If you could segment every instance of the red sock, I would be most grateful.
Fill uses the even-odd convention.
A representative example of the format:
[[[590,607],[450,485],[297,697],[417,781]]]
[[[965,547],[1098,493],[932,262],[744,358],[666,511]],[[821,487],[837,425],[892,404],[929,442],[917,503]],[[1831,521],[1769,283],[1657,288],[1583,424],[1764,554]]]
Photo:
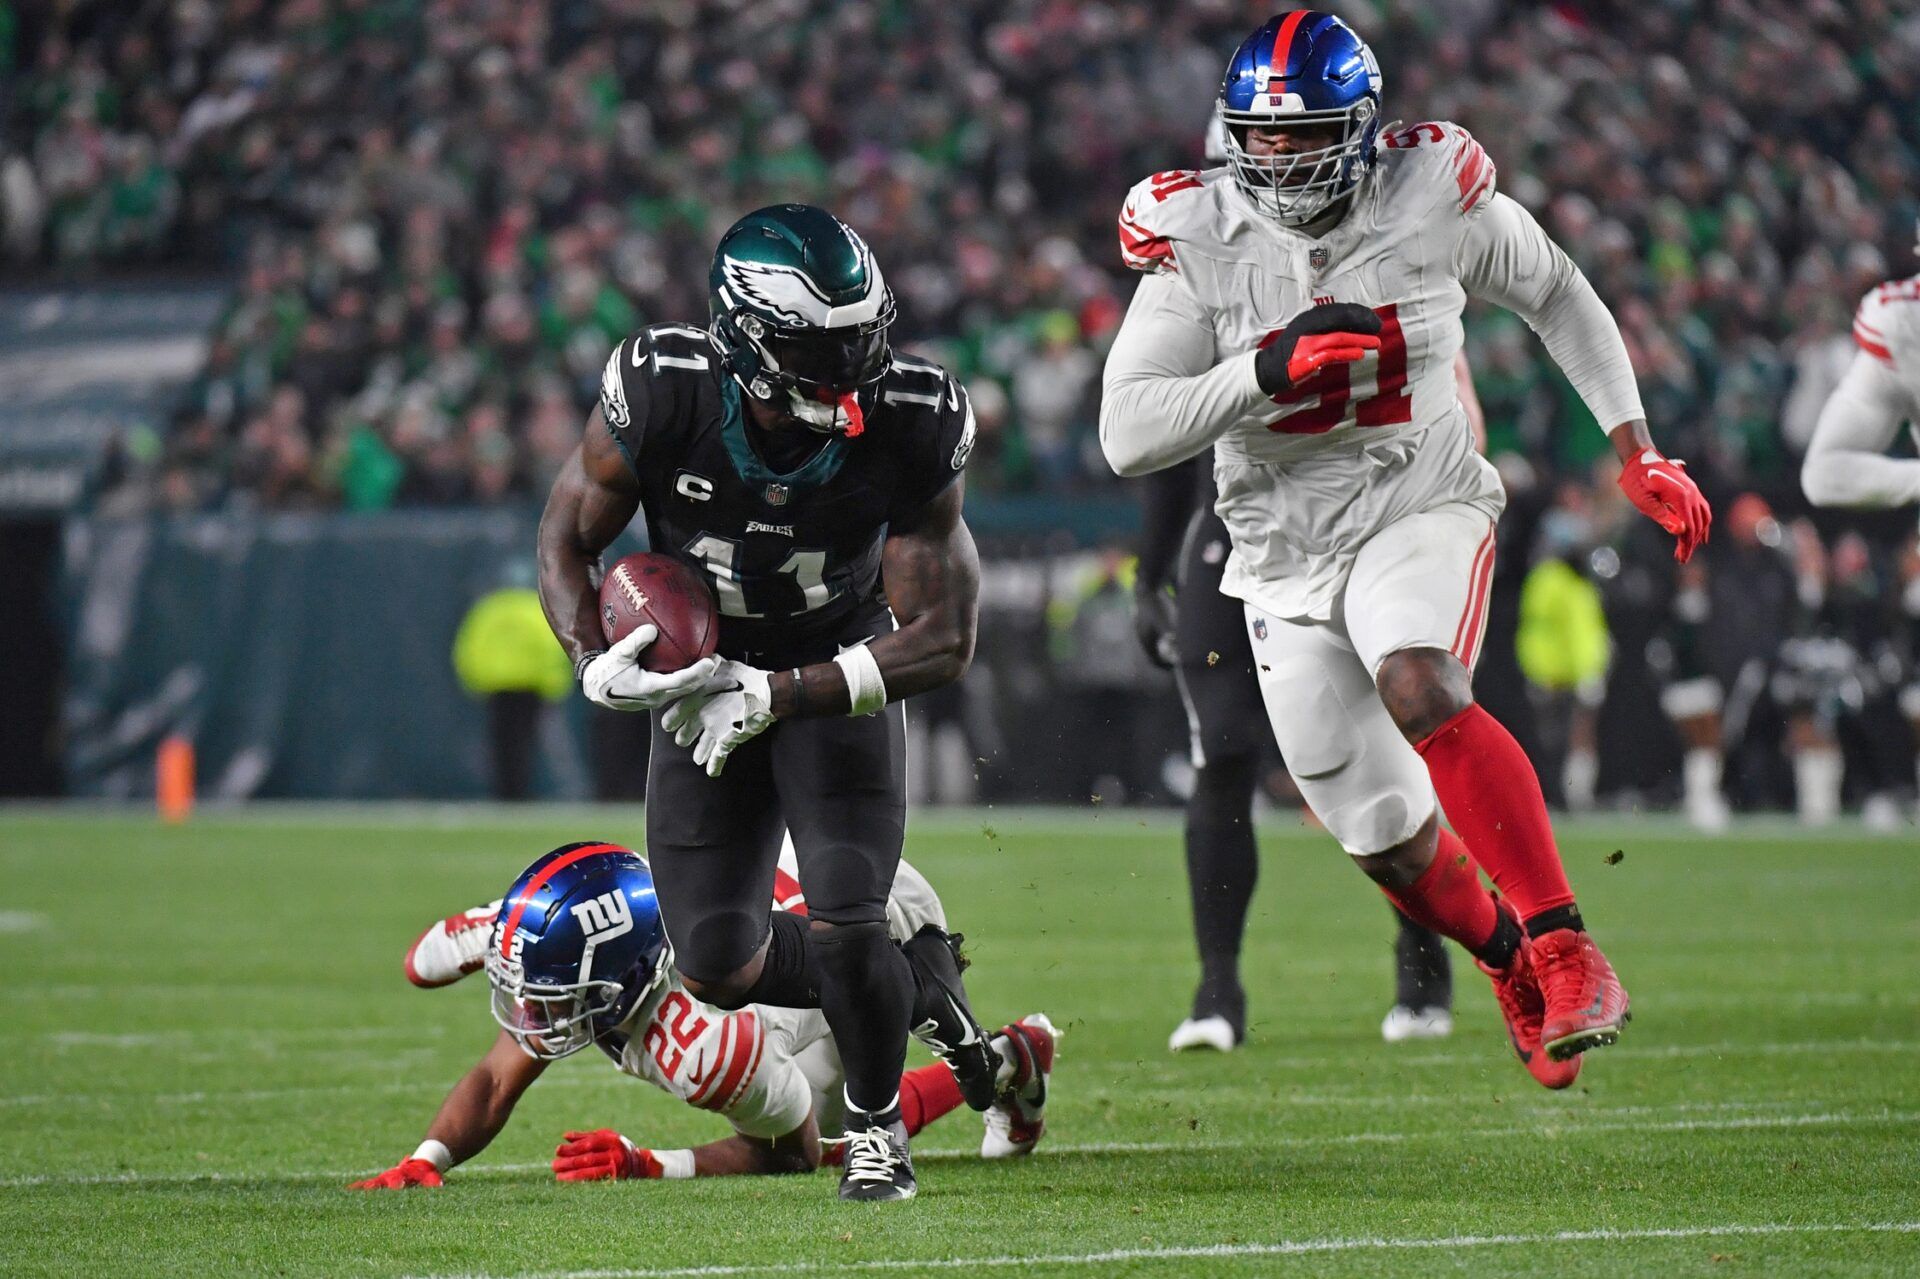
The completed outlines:
[[[1477,954],[1494,935],[1499,913],[1493,897],[1479,879],[1479,868],[1459,836],[1443,827],[1439,829],[1438,850],[1433,862],[1415,883],[1403,889],[1381,888],[1391,901],[1416,922],[1455,941]]]
[[[1550,909],[1571,905],[1575,899],[1560,860],[1537,775],[1528,757],[1511,734],[1477,703],[1459,713],[1415,747],[1427,763],[1434,788],[1450,822],[1473,850],[1500,892],[1511,900],[1524,921]]]
[[[926,1126],[960,1106],[963,1100],[959,1086],[951,1070],[945,1064],[935,1063],[905,1072],[902,1077],[899,1093],[902,1116],[909,1136],[916,1134]]]

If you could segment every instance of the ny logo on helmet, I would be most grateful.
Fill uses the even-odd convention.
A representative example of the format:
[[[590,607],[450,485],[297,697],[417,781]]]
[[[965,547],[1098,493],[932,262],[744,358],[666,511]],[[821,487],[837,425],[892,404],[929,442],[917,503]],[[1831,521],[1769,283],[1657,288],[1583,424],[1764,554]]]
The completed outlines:
[[[634,923],[630,905],[624,892],[613,890],[573,906],[571,912],[586,935],[578,979],[583,982],[593,980],[592,963],[595,949],[598,945],[630,932]]]

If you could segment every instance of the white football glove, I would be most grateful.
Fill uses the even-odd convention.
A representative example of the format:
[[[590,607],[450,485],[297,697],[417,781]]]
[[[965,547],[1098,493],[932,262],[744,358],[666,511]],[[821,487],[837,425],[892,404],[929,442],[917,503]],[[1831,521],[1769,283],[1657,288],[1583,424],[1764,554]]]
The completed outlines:
[[[638,666],[640,653],[658,637],[657,626],[644,624],[592,660],[582,669],[580,680],[583,693],[594,703],[614,710],[631,711],[655,709],[700,688],[708,682],[721,659],[710,656],[676,673],[658,674]]]
[[[771,710],[770,673],[733,660],[721,660],[709,679],[706,688],[682,697],[667,710],[661,725],[681,747],[692,746],[695,763],[702,765],[709,776],[719,777],[731,752],[769,727],[776,720]]]

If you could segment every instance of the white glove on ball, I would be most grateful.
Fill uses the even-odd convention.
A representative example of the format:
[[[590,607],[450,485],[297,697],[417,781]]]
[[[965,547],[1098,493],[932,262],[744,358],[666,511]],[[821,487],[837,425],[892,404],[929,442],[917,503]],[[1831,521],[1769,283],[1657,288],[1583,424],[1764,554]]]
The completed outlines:
[[[581,673],[581,688],[588,699],[603,707],[625,711],[649,710],[664,706],[707,684],[722,659],[711,656],[677,672],[666,674],[653,673],[638,665],[640,653],[658,637],[657,626],[644,624],[591,661]]]
[[[771,710],[770,673],[733,660],[720,660],[705,687],[676,700],[663,717],[662,726],[682,748],[692,745],[694,761],[704,767],[709,776],[719,777],[730,753],[769,727],[776,720]]]

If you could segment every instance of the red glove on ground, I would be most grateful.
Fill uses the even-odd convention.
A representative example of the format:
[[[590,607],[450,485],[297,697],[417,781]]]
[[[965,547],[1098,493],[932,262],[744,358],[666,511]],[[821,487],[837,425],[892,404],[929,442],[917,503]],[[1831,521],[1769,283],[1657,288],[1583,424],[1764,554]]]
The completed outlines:
[[[1667,458],[1649,446],[1626,462],[1619,478],[1619,485],[1639,510],[1676,537],[1675,560],[1686,563],[1698,547],[1707,541],[1712,516],[1708,503],[1684,469],[1684,464]]]
[[[1349,363],[1362,359],[1368,351],[1379,349],[1382,321],[1378,315],[1364,306],[1350,303],[1324,303],[1300,313],[1283,328],[1263,342],[1255,359],[1255,378],[1264,393],[1273,396],[1297,386],[1325,365],[1336,362]]]
[[[415,1187],[438,1187],[443,1185],[442,1176],[433,1164],[423,1159],[410,1158],[376,1177],[353,1183],[348,1188],[357,1190],[400,1189]]]
[[[564,1143],[557,1148],[551,1167],[559,1181],[582,1181],[663,1177],[663,1167],[650,1151],[638,1148],[628,1139],[611,1128],[586,1132],[567,1131]]]

